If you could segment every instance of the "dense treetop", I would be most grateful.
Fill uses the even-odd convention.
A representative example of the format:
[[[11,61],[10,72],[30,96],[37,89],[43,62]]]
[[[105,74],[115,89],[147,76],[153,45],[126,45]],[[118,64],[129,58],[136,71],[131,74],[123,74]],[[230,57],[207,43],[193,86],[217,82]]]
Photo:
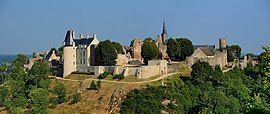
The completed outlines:
[[[194,48],[192,43],[189,39],[185,38],[175,38],[177,39],[170,38],[167,43],[167,53],[169,56],[171,60],[176,61],[184,61],[186,58],[187,57],[192,55],[194,51]]]
[[[149,39],[145,39],[142,48],[141,46],[142,51],[141,49],[141,55],[145,64],[148,64],[149,59],[150,60],[157,59],[159,51],[155,43],[153,42]]]
[[[106,41],[101,41],[95,49],[95,63],[96,65],[105,66],[112,66],[116,64],[117,54],[117,49],[115,49],[113,43],[109,40],[104,40]]]

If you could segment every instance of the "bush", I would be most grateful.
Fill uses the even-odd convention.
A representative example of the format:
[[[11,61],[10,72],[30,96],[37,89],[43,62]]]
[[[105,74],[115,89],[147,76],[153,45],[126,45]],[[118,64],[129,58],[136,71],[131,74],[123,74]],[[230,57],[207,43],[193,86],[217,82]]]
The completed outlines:
[[[3,104],[8,95],[8,91],[9,91],[7,87],[3,86],[0,86],[0,106],[3,106]]]
[[[54,94],[56,94],[58,99],[58,103],[62,103],[66,101],[66,98],[67,90],[63,84],[59,82],[58,82],[56,86],[53,88]]]
[[[89,90],[98,90],[97,86],[94,81],[92,81],[90,87],[86,89]]]
[[[101,87],[101,80],[99,79],[96,84],[98,91]]]
[[[105,72],[101,74],[98,76],[99,79],[103,79],[107,77],[109,74],[109,72]]]
[[[113,79],[117,79],[121,80],[125,78],[124,75],[120,74],[115,74],[113,77]]]
[[[81,74],[90,75],[94,75],[94,72],[85,72],[79,71],[75,71],[70,74]]]
[[[11,100],[9,98],[5,98],[7,99],[4,99],[3,106],[7,109],[11,108],[12,104]]]
[[[55,108],[58,104],[58,98],[54,97],[53,97],[51,98],[50,99],[50,103],[49,107],[51,108]]]
[[[73,104],[79,102],[81,98],[81,96],[80,92],[76,92],[76,93],[72,95],[72,99],[71,103]]]
[[[20,107],[19,107],[12,109],[11,114],[24,114],[24,110]]]

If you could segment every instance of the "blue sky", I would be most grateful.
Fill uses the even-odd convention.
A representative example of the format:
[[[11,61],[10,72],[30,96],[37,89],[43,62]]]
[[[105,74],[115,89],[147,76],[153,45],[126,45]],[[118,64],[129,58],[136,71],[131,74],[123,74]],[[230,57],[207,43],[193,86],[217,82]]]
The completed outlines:
[[[239,44],[242,48],[244,53],[250,52],[258,54],[264,51],[260,48],[264,45],[270,46],[270,0],[264,0],[184,0],[107,0],[48,0],[44,1],[36,0],[0,0],[0,54],[14,54],[21,53],[30,54],[34,51],[41,51],[55,47],[61,46],[66,32],[69,28],[75,29],[77,36],[80,34],[91,34],[96,33],[99,40],[103,40],[108,39],[120,42],[125,45],[129,45],[131,40],[136,37],[140,38],[151,37],[156,38],[157,35],[161,33],[162,27],[162,20],[166,21],[168,33],[172,37],[188,37],[195,44],[218,44],[218,40],[221,36],[227,38],[229,44]]]

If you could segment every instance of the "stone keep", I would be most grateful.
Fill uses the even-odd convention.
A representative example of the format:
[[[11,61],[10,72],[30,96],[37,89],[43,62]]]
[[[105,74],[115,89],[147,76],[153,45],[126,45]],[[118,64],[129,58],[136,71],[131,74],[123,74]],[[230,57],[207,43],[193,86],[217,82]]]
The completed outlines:
[[[142,44],[143,44],[141,40],[137,38],[136,37],[133,41],[132,46],[132,55],[133,59],[140,60],[141,62],[142,59],[141,54],[141,50]]]
[[[226,48],[227,44],[226,38],[223,38],[219,39],[219,45],[220,47],[218,48]]]

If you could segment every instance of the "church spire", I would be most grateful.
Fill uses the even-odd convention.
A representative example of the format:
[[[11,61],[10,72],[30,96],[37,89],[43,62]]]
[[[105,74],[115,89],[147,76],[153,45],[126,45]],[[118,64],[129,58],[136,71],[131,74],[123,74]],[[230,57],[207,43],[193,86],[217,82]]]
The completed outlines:
[[[163,21],[163,33],[166,33],[167,32],[166,27],[165,21]]]
[[[163,43],[165,43],[166,40],[168,35],[166,28],[166,25],[164,20],[163,22],[163,26],[162,35],[161,33]]]

